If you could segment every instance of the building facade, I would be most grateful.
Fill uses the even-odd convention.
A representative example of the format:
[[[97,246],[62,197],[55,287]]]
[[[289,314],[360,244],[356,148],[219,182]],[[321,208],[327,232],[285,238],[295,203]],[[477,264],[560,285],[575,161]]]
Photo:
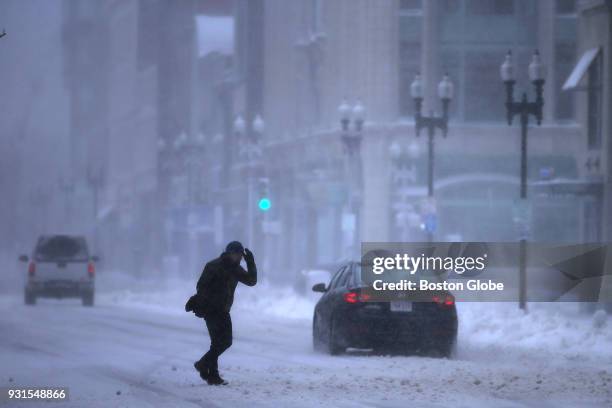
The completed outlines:
[[[162,1],[122,1],[64,0],[64,45],[66,85],[71,101],[71,129],[73,152],[65,189],[73,193],[71,199],[73,211],[71,217],[103,252],[105,267],[137,274],[158,269],[164,255],[174,255],[179,259],[178,249],[183,250],[186,233],[183,229],[187,222],[192,178],[187,176],[193,166],[187,164],[197,137],[192,113],[196,55],[195,42],[195,17],[198,8],[195,1],[170,2]],[[179,258],[186,261],[184,270],[191,261],[181,252]]]
[[[577,118],[582,130],[582,145],[583,153],[582,160],[587,171],[586,176],[593,188],[596,199],[591,200],[586,207],[585,221],[594,211],[597,216],[601,214],[597,224],[600,241],[609,242],[612,238],[612,62],[612,1],[578,1],[578,35],[577,39],[578,53],[575,65],[563,88],[566,92],[575,96],[578,105]],[[607,275],[602,283],[600,299],[605,299],[605,307],[608,312],[612,311],[612,305],[609,301],[609,294],[612,290],[612,279]]]
[[[575,1],[467,0],[398,1],[394,0],[310,1],[290,2],[267,0],[263,2],[263,116],[266,121],[264,160],[274,206],[265,216],[279,227],[261,235],[274,257],[272,268],[280,278],[291,277],[300,270],[357,255],[346,251],[345,241],[356,231],[360,241],[425,240],[421,215],[426,193],[427,159],[424,137],[415,137],[410,84],[419,71],[425,84],[425,113],[441,110],[436,91],[438,82],[446,72],[455,85],[455,97],[451,103],[448,138],[435,138],[435,240],[515,240],[520,150],[519,127],[505,124],[505,92],[498,70],[508,49],[514,51],[518,87],[533,96],[533,88],[527,77],[527,67],[534,49],[539,49],[547,67],[544,122],[539,127],[532,123],[529,132],[529,172],[532,239],[572,242],[586,240],[581,209],[583,197],[572,195],[559,196],[539,187],[555,180],[580,180],[586,171],[578,156],[585,141],[576,117],[575,97],[560,90],[576,59],[577,11]],[[343,145],[338,107],[344,98],[354,105],[359,99],[367,110],[360,155],[347,156]],[[347,188],[352,160],[360,160],[363,171],[361,200],[357,223],[351,222]],[[389,147],[398,142],[402,153],[394,159]],[[239,14],[236,25],[243,25]]]
[[[575,66],[563,87],[566,92],[575,96],[578,105],[577,119],[581,126],[583,135],[582,149],[584,153],[583,160],[589,176],[595,183],[602,182],[603,204],[603,218],[601,234],[604,241],[609,241],[612,237],[611,174],[610,160],[612,149],[612,125],[610,114],[612,107],[612,1],[579,1],[578,6],[579,17],[578,32],[578,53]]]

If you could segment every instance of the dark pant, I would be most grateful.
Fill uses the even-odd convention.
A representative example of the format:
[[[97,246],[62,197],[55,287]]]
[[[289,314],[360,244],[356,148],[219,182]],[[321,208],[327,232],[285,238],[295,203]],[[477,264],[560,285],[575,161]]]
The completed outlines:
[[[211,370],[211,372],[218,372],[218,357],[227,349],[232,345],[232,326],[230,314],[228,312],[216,311],[214,312],[207,312],[205,315],[205,320],[211,342],[209,351],[200,359],[200,363]]]

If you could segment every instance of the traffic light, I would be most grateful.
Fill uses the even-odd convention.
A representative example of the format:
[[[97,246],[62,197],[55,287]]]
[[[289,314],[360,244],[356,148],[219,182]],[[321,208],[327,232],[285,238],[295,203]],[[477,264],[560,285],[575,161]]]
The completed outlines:
[[[259,190],[258,203],[258,207],[260,211],[267,211],[271,209],[272,203],[269,197],[269,179],[263,177],[259,179]]]
[[[269,210],[271,206],[271,201],[267,198],[265,197],[260,199],[258,204],[259,208],[261,211],[265,211]]]

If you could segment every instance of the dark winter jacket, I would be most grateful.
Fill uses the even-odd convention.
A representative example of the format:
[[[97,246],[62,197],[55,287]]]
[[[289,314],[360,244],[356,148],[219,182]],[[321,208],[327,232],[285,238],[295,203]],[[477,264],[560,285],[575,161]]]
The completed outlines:
[[[249,286],[254,286],[257,282],[257,269],[253,259],[246,259],[248,272],[239,264],[233,264],[224,251],[218,258],[211,261],[206,264],[197,284],[197,297],[201,306],[207,311],[224,311],[229,312],[233,303],[234,294],[238,281]]]

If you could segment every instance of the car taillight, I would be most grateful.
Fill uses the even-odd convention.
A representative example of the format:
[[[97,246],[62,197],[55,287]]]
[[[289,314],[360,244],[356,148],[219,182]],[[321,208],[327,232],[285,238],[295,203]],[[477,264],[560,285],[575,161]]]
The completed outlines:
[[[371,297],[369,294],[363,294],[355,292],[348,292],[343,295],[343,297],[345,302],[353,304],[356,303],[368,301]]]
[[[88,263],[87,271],[89,276],[93,278],[95,274],[95,267],[93,263],[91,262]]]
[[[433,302],[434,302],[441,306],[445,306],[449,307],[454,305],[455,303],[455,299],[453,295],[449,294],[448,295],[442,296],[434,295],[432,298]]]
[[[35,275],[36,267],[34,262],[30,262],[28,266],[28,274],[29,276],[33,276]]]

